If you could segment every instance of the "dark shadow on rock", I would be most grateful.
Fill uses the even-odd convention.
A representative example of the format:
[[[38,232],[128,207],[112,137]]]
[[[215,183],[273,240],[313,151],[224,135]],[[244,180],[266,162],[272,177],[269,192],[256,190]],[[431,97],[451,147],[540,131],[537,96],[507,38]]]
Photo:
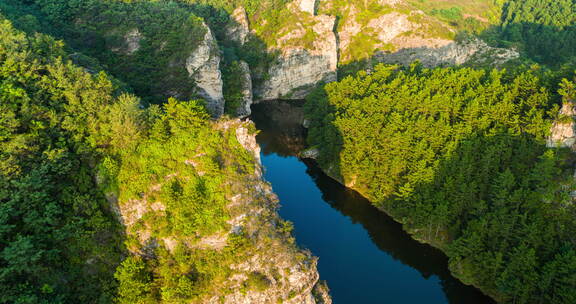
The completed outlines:
[[[258,129],[265,130],[258,135],[258,140],[265,155],[276,153],[281,156],[295,156],[306,147],[306,130],[303,126],[304,118],[304,111],[302,105],[304,101],[287,101],[280,100],[276,101],[268,101],[252,105],[252,114],[250,118],[254,121]]]

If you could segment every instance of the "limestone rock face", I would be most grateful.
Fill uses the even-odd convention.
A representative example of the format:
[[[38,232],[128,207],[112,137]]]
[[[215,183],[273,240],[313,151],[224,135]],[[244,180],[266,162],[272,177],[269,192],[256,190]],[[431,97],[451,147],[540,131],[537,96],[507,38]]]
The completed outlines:
[[[424,66],[431,67],[442,65],[459,65],[470,61],[495,65],[499,65],[509,60],[519,57],[519,53],[513,50],[493,48],[478,39],[469,39],[463,42],[456,42],[452,39],[456,34],[456,30],[449,25],[419,10],[414,9],[410,11],[400,10],[394,10],[378,14],[361,24],[357,18],[364,12],[353,4],[349,4],[343,10],[348,14],[339,26],[339,41],[340,61],[344,64],[367,59],[372,62],[394,63],[408,65],[416,60],[421,61]],[[405,4],[401,1],[395,0],[379,0],[380,4],[390,7],[397,7]],[[329,2],[324,5],[328,8],[333,8]]]
[[[124,40],[122,46],[112,47],[111,49],[113,52],[126,55],[132,55],[140,49],[140,42],[142,38],[142,35],[138,28],[134,28],[129,31],[123,36]]]
[[[437,48],[424,46],[411,48],[405,48],[393,53],[378,53],[375,57],[377,61],[386,63],[408,65],[417,60],[421,62],[426,67],[433,67],[445,65],[460,65],[466,63],[476,63],[481,64],[486,63],[498,66],[508,61],[519,57],[519,53],[515,50],[491,47],[481,40],[477,39],[473,39],[463,42],[453,42]]]
[[[236,42],[242,45],[247,41],[249,33],[250,33],[249,22],[246,12],[244,8],[240,6],[234,10],[231,16],[231,20],[226,28],[226,37],[231,40]]]
[[[338,61],[337,41],[334,29],[336,17],[324,16],[314,16],[314,25],[312,29],[315,37],[312,48],[298,47],[288,47],[280,49],[281,53],[278,59],[270,68],[264,81],[255,88],[256,100],[295,99],[303,99],[317,83],[334,81],[338,78],[336,72]],[[307,28],[298,28],[281,37],[279,42],[280,46],[285,41],[305,37]]]
[[[224,110],[223,83],[220,70],[220,57],[217,44],[210,29],[204,24],[206,31],[205,37],[199,46],[190,54],[186,60],[186,69],[195,82],[197,89],[199,95],[206,99],[208,108],[214,117],[218,117],[223,114]]]
[[[260,148],[256,141],[255,133],[250,132],[249,122],[243,122],[239,120],[232,120],[221,124],[221,128],[235,130],[237,140],[243,147],[254,155],[258,163],[254,175],[241,181],[231,181],[237,191],[230,199],[230,208],[241,212],[229,221],[232,227],[231,234],[235,231],[242,231],[260,244],[258,251],[253,253],[240,263],[231,266],[234,274],[228,279],[227,286],[231,292],[222,297],[213,297],[205,302],[210,303],[240,304],[259,303],[324,304],[332,304],[326,286],[319,281],[319,274],[317,270],[317,259],[308,252],[288,244],[281,234],[276,229],[281,220],[276,212],[278,198],[272,191],[271,185],[264,181],[262,177],[262,168],[260,162]],[[250,274],[255,273],[265,277],[268,283],[268,288],[261,290],[246,289],[242,286]],[[274,240],[270,242],[263,239]]]
[[[252,80],[249,65],[243,61],[239,61],[240,71],[241,82],[242,90],[242,100],[241,104],[237,107],[237,113],[236,113],[238,117],[248,117],[251,113],[251,106],[253,102]]]
[[[317,1],[319,0],[299,0],[299,7],[301,11],[309,13],[313,15],[315,15],[316,11]]]
[[[260,155],[261,149],[256,140],[255,135],[250,133],[247,127],[242,126],[236,129],[236,137],[239,143],[248,151],[252,153],[259,166],[261,165],[261,159]]]
[[[347,62],[353,59],[352,56],[355,46],[359,40],[367,40],[361,34],[369,30],[373,36],[373,45],[367,50],[368,52],[392,46],[397,47],[402,47],[402,43],[395,38],[406,39],[406,34],[418,29],[419,26],[409,21],[409,16],[395,12],[379,16],[368,21],[367,26],[363,26],[357,22],[355,16],[361,13],[356,7],[352,6],[350,8],[352,18],[347,18],[341,26],[341,29],[338,34],[340,39],[339,46],[343,62]],[[420,38],[417,46],[436,46],[439,41],[431,41],[427,39]]]
[[[560,112],[560,116],[564,118],[567,121],[558,121],[554,123],[551,130],[551,134],[547,142],[547,146],[551,148],[558,147],[565,147],[574,149],[576,142],[576,124],[574,118],[576,118],[576,113],[575,104],[569,101],[565,101]]]
[[[270,303],[314,304],[332,304],[325,283],[319,281],[319,274],[317,270],[317,259],[309,252],[298,248],[291,239],[290,234],[277,228],[284,223],[277,213],[278,199],[271,187],[262,177],[262,166],[260,162],[260,147],[256,141],[253,122],[234,119],[215,122],[213,127],[223,133],[234,135],[241,146],[254,156],[255,172],[228,177],[226,183],[230,188],[230,192],[226,196],[227,201],[226,210],[230,218],[227,222],[230,228],[212,234],[192,237],[171,234],[163,237],[154,236],[149,225],[137,225],[144,216],[166,216],[167,208],[157,195],[171,179],[178,177],[178,172],[168,174],[157,183],[152,185],[139,198],[122,201],[118,210],[121,221],[130,235],[139,242],[128,248],[133,254],[155,259],[155,249],[162,246],[172,252],[181,245],[193,250],[212,250],[221,251],[228,245],[234,234],[243,233],[254,246],[254,250],[239,251],[240,258],[226,266],[232,270],[219,289],[191,303],[237,304]],[[199,158],[206,156],[202,153],[192,156],[183,163],[196,167]],[[261,286],[255,288],[250,283],[250,276],[259,278]]]
[[[345,9],[349,16],[339,25],[340,51],[341,60],[344,64],[366,57],[370,57],[379,50],[384,51],[396,51],[404,48],[427,47],[435,48],[450,44],[452,40],[436,37],[428,33],[433,31],[429,29],[434,26],[436,31],[439,26],[444,32],[451,32],[451,29],[426,16],[420,11],[412,11],[408,13],[404,13],[399,11],[394,11],[378,15],[369,20],[365,20],[363,25],[358,21],[357,17],[363,13],[361,9],[350,3]],[[400,1],[394,0],[380,0],[379,3],[390,7],[396,6]],[[330,2],[326,6],[331,7]],[[359,45],[363,46],[359,51]],[[359,58],[358,54],[362,54]]]

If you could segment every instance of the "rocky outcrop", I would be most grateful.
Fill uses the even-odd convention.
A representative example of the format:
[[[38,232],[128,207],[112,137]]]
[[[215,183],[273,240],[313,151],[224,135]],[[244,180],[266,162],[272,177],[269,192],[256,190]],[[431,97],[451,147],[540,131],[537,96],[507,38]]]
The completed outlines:
[[[118,46],[113,46],[109,49],[113,52],[125,55],[132,55],[137,52],[140,48],[140,42],[142,38],[142,34],[138,28],[134,28],[123,35],[123,42]],[[114,30],[111,34],[113,34]]]
[[[318,148],[313,147],[305,150],[300,153],[299,157],[306,159],[318,159],[319,155],[320,157],[320,152]]]
[[[179,248],[185,247],[189,250],[222,252],[229,246],[234,246],[235,236],[241,237],[249,248],[234,251],[235,258],[225,264],[228,274],[219,285],[197,299],[189,303],[248,304],[257,303],[330,304],[331,300],[326,285],[319,281],[319,274],[317,270],[317,259],[308,252],[297,247],[288,229],[288,224],[280,218],[277,212],[278,198],[273,192],[270,184],[263,180],[260,159],[260,147],[256,141],[254,129],[251,121],[223,120],[212,123],[213,128],[231,140],[233,148],[245,148],[253,157],[254,171],[227,175],[222,187],[226,189],[226,201],[225,212],[227,220],[225,228],[219,231],[204,235],[188,236],[168,233],[161,235],[154,232],[155,227],[143,219],[154,217],[159,218],[169,216],[170,206],[163,203],[159,194],[172,180],[181,178],[186,181],[186,175],[178,170],[160,178],[136,198],[121,201],[119,211],[122,223],[126,228],[127,235],[136,240],[127,247],[132,254],[142,256],[148,259],[155,259],[159,248],[165,248],[173,254]],[[202,176],[202,158],[206,156],[199,147],[196,155],[192,154],[182,163],[194,167],[198,176]],[[238,153],[222,152],[220,161],[222,166],[231,166],[230,170],[237,170]],[[206,261],[208,267],[215,261]],[[233,143],[235,138],[241,147]]]
[[[207,101],[207,107],[214,117],[218,117],[222,115],[224,110],[223,83],[220,70],[220,58],[218,46],[210,29],[204,24],[206,31],[204,38],[200,44],[186,59],[186,69],[191,77],[195,82],[197,89],[197,93]]]
[[[316,13],[316,9],[318,0],[299,0],[299,4],[298,4],[301,11],[306,12],[310,14],[315,15]]]
[[[126,34],[125,37],[127,47],[126,50],[127,54],[132,54],[136,52],[140,49],[140,46],[141,34],[137,28],[136,28]]]
[[[514,50],[495,48],[489,46],[479,39],[471,39],[461,42],[454,42],[457,31],[450,25],[434,17],[413,8],[402,1],[394,0],[380,0],[379,4],[383,5],[382,14],[373,14],[372,19],[359,18],[364,12],[353,4],[349,4],[344,8],[339,8],[345,15],[339,26],[339,40],[340,59],[343,64],[366,60],[372,63],[378,62],[407,65],[417,60],[427,67],[431,67],[443,65],[458,65],[470,62],[481,64],[500,65],[505,62],[519,57],[519,53]],[[332,4],[326,3],[327,9],[333,9]]]
[[[393,64],[409,65],[415,61],[420,61],[426,67],[433,67],[447,65],[459,65],[467,63],[476,64],[484,64],[498,66],[508,61],[519,57],[519,53],[515,50],[491,47],[481,40],[477,39],[471,39],[463,42],[452,42],[444,46],[436,48],[432,47],[425,47],[405,48],[393,53],[387,53],[379,52],[375,57],[375,61]]]
[[[244,8],[240,6],[234,10],[231,16],[229,23],[226,28],[226,37],[231,40],[236,42],[242,46],[247,40],[250,32],[249,25],[249,21],[246,12]]]
[[[284,225],[276,212],[278,200],[270,185],[262,179],[262,169],[260,163],[260,148],[255,139],[255,133],[250,131],[250,122],[242,122],[237,120],[221,123],[221,129],[235,129],[236,138],[243,147],[253,154],[257,163],[255,174],[241,181],[233,181],[236,192],[230,199],[230,209],[233,217],[229,222],[232,226],[231,232],[240,231],[250,236],[259,245],[259,250],[240,263],[231,266],[234,273],[228,281],[228,287],[232,292],[223,297],[214,297],[206,302],[211,303],[239,304],[244,303],[277,303],[310,304],[331,303],[327,289],[319,280],[319,275],[316,268],[317,260],[308,252],[298,248],[289,241],[290,237],[278,231],[277,227]],[[266,282],[267,289],[255,290],[243,288],[251,277],[257,277]]]
[[[372,19],[356,18],[364,13],[362,9],[351,3],[341,10],[345,15],[339,26],[340,50],[341,62],[345,64],[351,62],[370,58],[378,51],[394,51],[405,48],[427,47],[434,48],[445,46],[453,41],[444,37],[452,34],[453,30],[445,25],[417,10],[409,11],[404,7],[397,10],[389,8],[399,5],[401,1],[393,0],[380,0],[378,4],[382,5],[381,14],[372,14]],[[438,32],[444,33],[443,38],[434,33]],[[332,4],[327,2],[326,6],[330,9]]]
[[[576,116],[576,111],[574,102],[570,101],[564,101],[562,108],[560,112],[560,117],[558,121],[554,122],[551,130],[551,134],[547,141],[547,146],[551,148],[562,147],[574,149],[576,148],[576,124],[575,120]]]
[[[236,111],[237,117],[248,117],[251,113],[251,106],[253,102],[252,80],[251,75],[250,69],[247,63],[243,61],[239,61],[239,65],[240,75],[239,74],[241,85],[241,92],[242,98],[241,102]]]
[[[256,100],[295,99],[303,99],[318,83],[335,81],[337,77],[336,71],[338,62],[337,40],[334,31],[336,17],[322,15],[313,17],[313,27],[305,28],[302,24],[279,39],[279,50],[281,54],[274,64],[270,67],[264,80],[255,89]],[[298,46],[284,46],[295,40],[304,40],[310,36],[314,37],[310,47]]]
[[[238,141],[244,148],[252,154],[257,163],[256,175],[261,176],[261,155],[260,157],[261,150],[256,140],[255,134],[253,134],[247,127],[244,126],[236,128],[236,137]]]

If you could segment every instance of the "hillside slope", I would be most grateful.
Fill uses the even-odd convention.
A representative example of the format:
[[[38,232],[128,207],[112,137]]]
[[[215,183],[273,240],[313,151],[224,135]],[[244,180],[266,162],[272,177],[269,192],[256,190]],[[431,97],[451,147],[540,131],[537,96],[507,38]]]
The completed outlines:
[[[1,17],[0,32],[0,145],[0,224],[2,237],[0,243],[0,302],[13,303],[112,303],[205,302],[224,303],[285,302],[290,303],[331,303],[326,287],[320,283],[315,258],[295,245],[290,233],[290,225],[279,218],[276,212],[277,200],[261,176],[258,147],[255,143],[253,125],[235,120],[212,120],[201,100],[182,102],[170,98],[163,107],[153,106],[143,110],[139,98],[123,91],[116,80],[102,72],[98,73],[72,64],[62,42],[42,34],[27,35],[13,28],[10,22]]]

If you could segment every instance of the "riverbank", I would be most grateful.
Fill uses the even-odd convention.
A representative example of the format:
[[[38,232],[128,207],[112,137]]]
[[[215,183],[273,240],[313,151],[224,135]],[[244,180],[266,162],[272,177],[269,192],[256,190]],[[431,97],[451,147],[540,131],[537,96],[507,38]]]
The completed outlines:
[[[280,103],[280,107],[270,103],[255,106],[253,118],[260,132],[256,138],[262,149],[262,161],[265,168],[265,179],[271,183],[280,200],[280,216],[294,223],[294,236],[300,246],[311,250],[314,255],[319,257],[318,268],[323,279],[327,281],[335,303],[491,303],[492,301],[474,288],[463,284],[450,274],[446,256],[439,250],[414,240],[403,230],[401,225],[375,207],[357,192],[346,188],[324,174],[313,161],[299,159],[296,154],[306,147],[304,128],[297,112],[302,110],[296,105],[289,113],[291,103]]]

